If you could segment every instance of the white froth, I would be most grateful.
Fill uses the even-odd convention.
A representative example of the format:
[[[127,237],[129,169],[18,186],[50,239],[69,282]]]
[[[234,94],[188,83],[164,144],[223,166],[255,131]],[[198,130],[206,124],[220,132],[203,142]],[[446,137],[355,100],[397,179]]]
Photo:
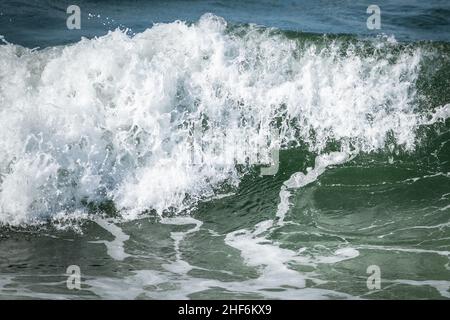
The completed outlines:
[[[102,243],[106,246],[107,250],[107,254],[113,259],[121,261],[130,256],[130,255],[125,252],[124,245],[125,241],[129,240],[129,235],[125,234],[120,227],[113,223],[109,222],[104,219],[97,218],[95,221],[99,226],[106,230],[114,236],[114,240],[110,241],[105,240],[91,241],[89,242],[94,243]]]
[[[308,168],[307,173],[299,172],[294,173],[287,181],[285,181],[280,191],[280,203],[279,203],[276,215],[278,219],[278,224],[283,224],[286,214],[288,211],[290,206],[289,201],[291,194],[290,190],[294,190],[305,186],[317,180],[317,178],[325,172],[326,168],[332,165],[338,165],[346,162],[356,155],[344,150],[343,152],[335,152],[327,153],[317,156],[315,160],[315,164],[314,168]]]
[[[131,38],[119,30],[99,38],[85,39],[71,45],[35,51],[11,44],[0,45],[0,223],[14,224],[27,223],[63,212],[69,213],[85,209],[86,204],[112,200],[124,217],[134,218],[144,210],[153,209],[160,214],[169,209],[178,211],[200,199],[213,196],[215,187],[225,183],[236,185],[240,177],[234,163],[245,163],[247,158],[257,159],[260,164],[270,164],[270,149],[279,142],[268,139],[275,119],[281,117],[280,139],[283,146],[300,139],[307,143],[312,151],[319,152],[333,139],[351,143],[361,151],[371,151],[384,146],[386,135],[392,131],[398,143],[412,149],[419,117],[412,103],[415,94],[414,83],[417,77],[421,55],[420,49],[401,52],[395,57],[361,56],[351,45],[343,55],[340,42],[331,42],[324,50],[314,44],[296,42],[272,31],[249,27],[240,35],[226,31],[226,21],[210,14],[202,17],[198,23],[191,25],[181,22],[158,24]],[[317,173],[298,175],[291,179],[312,180]],[[201,143],[192,136],[192,128],[201,129]],[[192,149],[200,150],[196,161],[192,162]]]

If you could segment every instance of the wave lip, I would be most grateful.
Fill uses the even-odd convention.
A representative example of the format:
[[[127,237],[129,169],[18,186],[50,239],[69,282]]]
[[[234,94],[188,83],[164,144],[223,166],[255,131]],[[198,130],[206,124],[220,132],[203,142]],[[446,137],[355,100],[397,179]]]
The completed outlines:
[[[419,74],[422,50],[399,47],[394,41],[378,42],[369,55],[356,44],[334,39],[324,43],[308,40],[290,39],[280,32],[255,26],[229,27],[224,19],[207,13],[197,23],[190,25],[180,21],[157,25],[132,37],[117,29],[102,37],[38,51],[10,44],[0,46],[0,223],[16,225],[93,209],[98,203],[111,202],[123,218],[134,218],[144,211],[153,209],[160,214],[168,210],[178,211],[211,194],[224,183],[237,185],[242,174],[234,163],[245,163],[245,157],[257,158],[262,163],[270,163],[271,141],[267,139],[271,130],[276,126],[282,147],[301,142],[307,144],[312,152],[321,153],[333,140],[366,153],[385,147],[389,134],[408,150],[414,149],[415,133],[423,118],[416,105],[416,81]],[[222,161],[230,154],[222,147],[224,139],[238,151],[231,161]],[[201,162],[191,163],[192,148],[200,148]],[[201,131],[201,143],[193,139],[192,127]],[[269,146],[265,148],[249,148],[256,143]]]

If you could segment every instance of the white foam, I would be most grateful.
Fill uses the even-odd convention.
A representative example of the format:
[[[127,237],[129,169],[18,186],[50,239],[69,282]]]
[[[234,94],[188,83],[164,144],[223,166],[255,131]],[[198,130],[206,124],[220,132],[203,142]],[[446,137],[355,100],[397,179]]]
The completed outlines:
[[[425,117],[421,120],[422,124],[433,124],[440,121],[445,121],[446,119],[450,117],[450,104],[446,104],[446,105],[436,108],[430,115],[426,115],[429,117]]]
[[[162,264],[163,270],[143,270],[133,271],[132,275],[122,278],[112,278],[98,277],[85,280],[88,290],[103,298],[112,298],[133,299],[143,297],[158,299],[188,299],[194,294],[208,290],[221,288],[224,292],[247,294],[274,299],[326,299],[335,298],[354,299],[358,297],[326,289],[306,288],[306,279],[320,285],[326,282],[315,278],[313,273],[303,274],[289,268],[288,262],[300,262],[311,265],[318,263],[333,263],[355,257],[355,252],[348,248],[339,249],[331,256],[327,257],[321,256],[313,258],[300,256],[296,253],[290,250],[277,247],[264,238],[264,232],[270,230],[273,220],[268,220],[257,224],[254,231],[239,230],[226,235],[225,242],[229,245],[240,250],[247,264],[257,269],[259,273],[258,278],[238,281],[223,281],[192,276],[187,273],[193,269],[202,270],[208,270],[192,265],[183,259],[180,245],[187,235],[199,231],[202,225],[201,221],[187,216],[169,218],[162,218],[161,222],[165,224],[178,225],[193,225],[193,227],[181,232],[171,232],[171,237],[174,242],[175,260]],[[164,290],[148,290],[149,287],[164,287]],[[230,274],[229,271],[214,270],[221,272]]]
[[[289,199],[291,195],[289,190],[301,188],[317,180],[318,177],[325,172],[326,168],[332,165],[336,165],[344,163],[350,160],[350,159],[355,156],[347,152],[332,152],[317,156],[315,160],[315,164],[314,168],[308,168],[307,173],[297,172],[292,175],[288,180],[283,183],[280,192],[280,203],[279,203],[276,215],[278,219],[278,224],[283,224],[285,216],[289,209]]]
[[[396,247],[380,246],[368,245],[364,245],[362,246],[358,246],[358,249],[383,250],[386,251],[411,252],[409,253],[426,253],[435,254],[450,258],[450,251],[442,250],[431,250],[427,249],[409,248]]]
[[[107,254],[114,259],[119,261],[123,260],[130,255],[126,253],[124,247],[124,243],[130,238],[129,235],[125,234],[119,226],[104,219],[96,218],[94,221],[101,227],[106,230],[114,236],[114,240],[110,241],[106,240],[90,241],[90,243],[102,243],[106,246],[107,250]]]
[[[191,217],[180,217],[167,218],[167,217],[161,219],[161,223],[166,224],[180,225],[184,225],[193,224],[195,227],[191,228],[184,232],[171,232],[171,237],[174,241],[174,248],[175,252],[176,260],[168,264],[164,264],[163,267],[167,270],[176,273],[187,274],[193,267],[187,262],[183,260],[182,255],[180,249],[180,244],[188,234],[190,234],[199,231],[203,223],[199,220],[195,219]]]
[[[270,150],[280,142],[282,146],[300,139],[309,145],[311,151],[321,153],[331,139],[351,144],[361,150],[371,151],[384,146],[387,133],[392,131],[398,143],[413,149],[416,128],[423,118],[414,108],[415,83],[422,54],[420,50],[406,50],[391,57],[361,56],[350,46],[344,56],[339,41],[331,42],[325,50],[312,43],[301,43],[269,30],[259,30],[254,26],[246,27],[239,36],[227,30],[224,19],[208,14],[192,25],[181,22],[158,24],[132,37],[119,30],[95,39],[84,39],[75,44],[41,50],[30,50],[8,43],[0,46],[0,223],[15,224],[28,223],[63,212],[68,213],[85,209],[85,203],[112,200],[124,218],[135,219],[142,211],[153,209],[160,213],[170,210],[177,212],[194,204],[200,199],[213,196],[215,187],[225,184],[238,185],[240,177],[234,163],[244,163],[248,157],[262,164],[271,164]],[[282,116],[279,141],[269,139],[273,121]],[[201,141],[196,141],[191,134],[192,127],[201,129]],[[192,162],[192,149],[199,151],[196,163]]]

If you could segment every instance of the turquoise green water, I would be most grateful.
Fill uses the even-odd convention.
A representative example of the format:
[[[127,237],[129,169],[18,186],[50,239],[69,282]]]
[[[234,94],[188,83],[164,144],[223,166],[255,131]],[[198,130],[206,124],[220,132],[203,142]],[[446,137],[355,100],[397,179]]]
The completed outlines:
[[[216,16],[205,16],[195,23],[162,24],[132,37],[118,30],[98,39],[85,40],[69,45],[33,51],[8,42],[0,47],[0,299],[99,299],[360,299],[449,299],[450,295],[450,53],[449,42],[414,41],[396,42],[395,37],[361,38],[349,35],[321,35],[228,23]],[[279,168],[274,175],[260,175],[261,168],[270,164],[269,141],[264,139],[274,127],[279,133]],[[190,163],[190,147],[197,147],[193,130],[200,127],[202,143],[200,162]],[[67,267],[76,265],[81,273],[80,289],[69,289]],[[223,162],[231,154],[229,145],[262,161],[250,162],[233,153],[231,164]],[[258,136],[266,147],[254,152],[246,142]],[[373,287],[372,271],[379,270],[379,286]]]
[[[128,257],[119,262],[108,254],[105,245],[94,241],[113,241],[115,237],[92,221],[80,224],[83,234],[54,230],[50,225],[42,229],[27,228],[13,231],[3,228],[1,244],[2,298],[8,298],[207,298],[260,298],[275,297],[306,298],[310,297],[341,298],[343,293],[356,297],[373,299],[448,298],[449,266],[448,192],[450,185],[448,174],[448,126],[441,125],[442,133],[435,142],[443,144],[434,155],[427,154],[396,157],[391,164],[382,155],[362,156],[347,164],[330,169],[315,182],[295,192],[285,225],[271,230],[263,237],[274,256],[261,257],[261,264],[249,266],[236,248],[226,244],[225,239],[230,232],[241,229],[252,230],[258,222],[273,218],[279,201],[278,194],[282,182],[292,173],[303,169],[310,160],[299,150],[289,150],[281,154],[281,172],[274,177],[260,178],[250,175],[246,177],[234,195],[199,205],[191,217],[203,223],[199,230],[185,235],[178,248],[174,247],[173,233],[189,231],[195,224],[178,225],[164,224],[156,218],[145,218],[117,225],[130,237],[123,245]],[[319,263],[315,265],[283,261],[300,276],[284,279],[282,270],[273,274],[273,284],[258,280],[267,267],[283,257],[277,255],[277,247],[296,252],[304,248],[299,257],[333,257],[335,250],[343,247],[352,247],[359,251],[359,256],[334,263]],[[66,288],[65,268],[73,264],[79,265],[82,272],[82,291],[71,291]],[[379,265],[381,272],[381,290],[368,290],[366,269],[369,265]],[[191,266],[186,273],[184,263]]]

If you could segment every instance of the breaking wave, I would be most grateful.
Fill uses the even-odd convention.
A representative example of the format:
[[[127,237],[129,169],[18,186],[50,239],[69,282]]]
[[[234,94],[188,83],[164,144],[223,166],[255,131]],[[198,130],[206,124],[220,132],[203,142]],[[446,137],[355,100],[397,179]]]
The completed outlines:
[[[350,154],[402,148],[410,152],[415,148],[418,127],[449,117],[449,105],[424,107],[417,86],[425,57],[430,54],[426,46],[401,44],[388,37],[369,40],[359,40],[345,36],[294,35],[252,25],[228,26],[225,19],[207,13],[196,23],[177,22],[156,25],[139,34],[131,35],[120,29],[94,39],[83,39],[75,44],[34,50],[8,43],[0,46],[0,223],[14,225],[33,223],[55,218],[100,211],[110,211],[126,219],[133,219],[145,212],[179,212],[218,192],[225,186],[236,186],[242,176],[257,165],[270,165],[272,148],[293,148],[303,144],[314,154],[336,151]],[[198,161],[191,159],[194,150]],[[275,129],[278,133],[275,138],[271,133]]]

